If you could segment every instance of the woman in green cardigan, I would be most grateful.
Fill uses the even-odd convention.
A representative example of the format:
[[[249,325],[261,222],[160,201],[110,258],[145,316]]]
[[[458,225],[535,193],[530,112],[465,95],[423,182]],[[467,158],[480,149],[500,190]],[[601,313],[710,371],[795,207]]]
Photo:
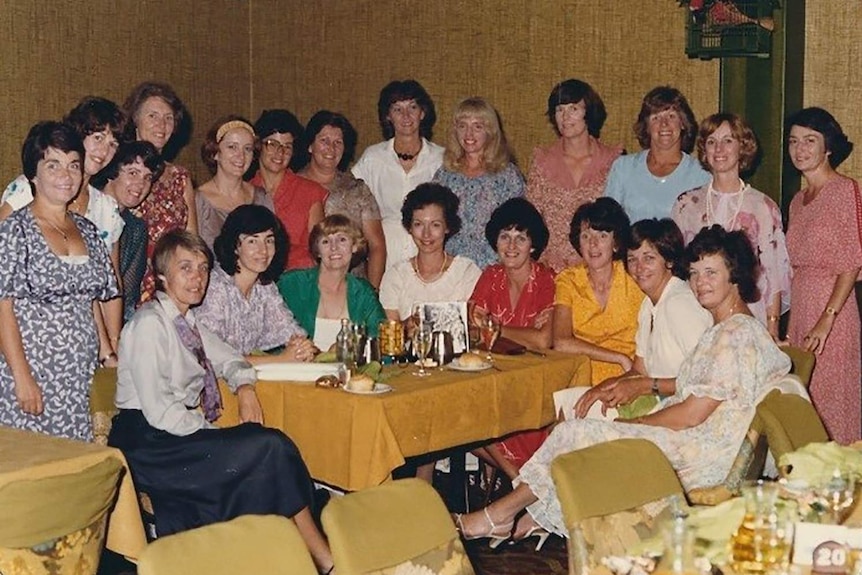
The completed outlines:
[[[346,316],[355,324],[365,325],[368,335],[376,337],[378,332],[378,323],[386,318],[375,291],[369,283],[348,273],[353,257],[362,254],[365,248],[365,240],[359,227],[346,216],[334,214],[325,218],[312,229],[309,238],[309,251],[318,263],[318,267],[290,271],[283,274],[277,283],[279,291],[297,320],[320,350],[325,351],[331,347],[340,329],[340,320]]]

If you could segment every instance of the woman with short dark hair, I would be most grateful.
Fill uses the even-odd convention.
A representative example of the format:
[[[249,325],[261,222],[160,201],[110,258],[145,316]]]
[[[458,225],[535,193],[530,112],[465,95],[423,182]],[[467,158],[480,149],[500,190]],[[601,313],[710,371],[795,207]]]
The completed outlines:
[[[862,433],[862,406],[859,310],[852,291],[862,264],[862,228],[862,206],[858,182],[835,170],[851,153],[853,146],[836,119],[825,109],[813,107],[801,110],[789,118],[788,156],[805,178],[806,187],[795,194],[789,208],[787,246],[793,271],[791,287],[792,305],[788,333],[789,343],[816,352],[817,358],[810,386],[812,400],[832,439],[845,445],[859,440]]]
[[[228,214],[220,233],[215,240],[215,254],[218,264],[212,270],[206,296],[196,313],[198,320],[254,364],[282,361],[309,361],[314,358],[315,348],[282,300],[275,283],[283,270],[287,247],[287,238],[277,217],[266,207],[250,204],[239,206]],[[256,352],[280,350],[267,356]]]
[[[442,163],[444,148],[431,142],[432,130],[436,120],[436,114],[433,102],[427,92],[419,82],[409,79],[392,81],[381,90],[378,102],[378,116],[384,140],[367,148],[352,169],[353,174],[367,184],[375,198],[381,213],[381,222],[386,244],[386,269],[391,268],[396,263],[407,259],[416,254],[416,246],[401,224],[401,209],[406,195],[420,184],[430,181]]]
[[[761,271],[758,278],[759,297],[749,306],[756,318],[762,322],[778,341],[780,316],[789,309],[791,273],[780,209],[772,199],[744,182],[740,176],[752,170],[758,151],[757,138],[748,123],[736,114],[718,113],[710,116],[701,123],[696,144],[700,164],[712,174],[709,182],[701,187],[681,194],[672,208],[672,217],[680,228],[687,244],[702,228],[718,224],[729,231],[742,230],[750,240],[759,260]]]
[[[598,139],[607,115],[602,99],[590,85],[578,79],[567,79],[554,87],[548,97],[546,115],[559,139],[552,145],[535,149],[526,184],[526,196],[541,213],[550,231],[550,241],[540,260],[558,272],[579,262],[580,258],[567,239],[571,216],[583,203],[592,201],[603,194],[610,166],[623,150],[621,146],[607,146]]]
[[[669,217],[674,202],[682,192],[703,186],[709,180],[709,174],[688,154],[692,151],[697,131],[697,124],[693,113],[684,95],[678,89],[667,86],[659,86],[651,90],[644,96],[634,131],[643,150],[634,154],[621,156],[612,164],[604,194],[620,202],[632,222],[644,219]]]

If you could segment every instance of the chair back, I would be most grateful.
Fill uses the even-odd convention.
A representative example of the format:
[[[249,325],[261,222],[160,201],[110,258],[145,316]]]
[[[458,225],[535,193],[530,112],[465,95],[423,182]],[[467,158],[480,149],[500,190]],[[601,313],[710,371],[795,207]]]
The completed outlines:
[[[323,510],[321,518],[339,575],[365,575],[404,565],[405,572],[439,572],[443,564],[447,564],[447,573],[469,575],[474,573],[459,538],[453,522],[440,496],[427,482],[417,479],[405,479],[391,482],[331,500]]]
[[[790,346],[786,346],[781,349],[790,357],[792,363],[791,372],[799,378],[803,386],[807,388],[809,385],[812,373],[815,365],[816,357],[814,353],[798,347]]]
[[[136,572],[140,575],[234,575],[242,573],[253,573],[257,575],[316,575],[317,571],[307,547],[293,522],[281,516],[261,516],[245,515],[226,522],[217,523],[160,538],[147,546],[141,555]]]
[[[761,418],[770,451],[777,462],[784,453],[794,451],[811,443],[829,441],[827,432],[813,405],[806,399],[794,394],[785,394],[777,390],[772,390],[757,407],[757,414]]]

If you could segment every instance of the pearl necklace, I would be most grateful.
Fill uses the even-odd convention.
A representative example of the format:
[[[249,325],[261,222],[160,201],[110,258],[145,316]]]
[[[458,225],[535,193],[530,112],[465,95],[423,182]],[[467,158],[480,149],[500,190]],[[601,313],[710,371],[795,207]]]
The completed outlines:
[[[733,194],[739,194],[736,210],[732,217],[727,224],[722,226],[728,231],[733,231],[742,206],[745,194],[749,187],[741,178],[739,180],[740,190]],[[710,227],[716,223],[714,219],[714,212],[711,198],[713,193],[720,194],[725,192],[716,191],[713,187],[713,180],[711,179],[708,185],[706,204],[706,210],[707,226]]]
[[[443,274],[447,264],[448,260],[448,255],[444,250],[444,256],[442,264],[440,270],[430,279],[426,280],[422,275],[418,267],[418,256],[411,259],[411,263],[414,271],[419,280],[423,283],[427,284],[432,283],[440,278]]]

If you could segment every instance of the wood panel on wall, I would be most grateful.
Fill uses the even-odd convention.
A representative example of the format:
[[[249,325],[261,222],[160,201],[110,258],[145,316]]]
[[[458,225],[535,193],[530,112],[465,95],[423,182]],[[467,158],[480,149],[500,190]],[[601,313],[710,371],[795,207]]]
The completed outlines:
[[[251,0],[251,72],[254,115],[264,108],[287,107],[305,122],[318,108],[344,112],[359,131],[358,155],[365,146],[381,139],[376,113],[379,90],[392,79],[417,78],[435,100],[438,118],[434,139],[443,143],[452,110],[460,98],[483,95],[497,108],[522,169],[526,171],[534,145],[552,142],[554,135],[544,115],[548,92],[557,81],[574,76],[590,82],[601,93],[610,114],[601,137],[608,142],[623,142],[630,151],[639,149],[631,129],[644,93],[655,85],[667,83],[679,87],[688,97],[698,117],[715,111],[718,101],[718,63],[686,59],[684,52],[684,11],[670,0],[639,0],[631,3],[600,0],[452,0],[433,2],[402,0],[322,0],[315,2]]]
[[[806,106],[819,106],[831,111],[857,148],[838,170],[857,179],[862,179],[862,114],[859,109],[862,104],[862,43],[859,36],[858,25],[862,18],[862,2],[845,2],[837,0],[809,0],[806,4],[804,102]]]
[[[4,112],[4,129],[0,144],[0,179],[4,184],[21,172],[20,147],[29,127],[38,120],[60,118],[83,96],[91,94],[109,98],[121,105],[132,87],[143,80],[156,79],[170,83],[189,108],[196,126],[191,141],[176,160],[189,167],[200,178],[209,177],[198,156],[201,140],[209,125],[220,115],[231,112],[247,114],[250,110],[248,29],[249,3],[232,0],[68,0],[64,2],[43,2],[36,0],[8,0],[0,5],[0,61],[0,107]]]

